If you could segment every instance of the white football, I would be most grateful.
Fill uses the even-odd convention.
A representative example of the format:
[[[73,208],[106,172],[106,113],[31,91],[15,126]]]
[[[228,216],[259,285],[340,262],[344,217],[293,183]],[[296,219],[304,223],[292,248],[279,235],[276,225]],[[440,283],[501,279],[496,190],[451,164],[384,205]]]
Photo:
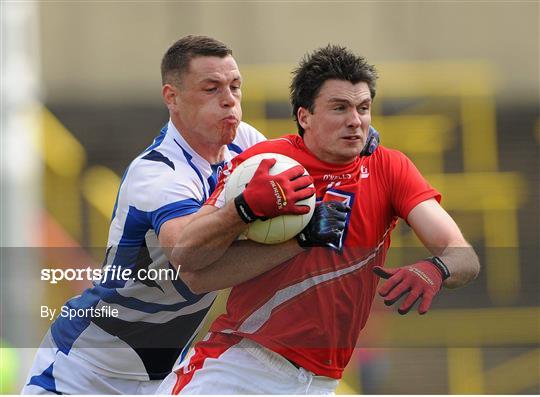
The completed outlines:
[[[244,235],[249,239],[260,243],[271,244],[276,244],[289,240],[299,233],[309,222],[314,212],[316,199],[314,194],[310,198],[299,201],[298,203],[309,206],[311,211],[304,215],[284,215],[269,219],[265,221],[257,220],[250,224]],[[270,175],[275,175],[280,173],[299,164],[297,161],[287,156],[275,153],[263,153],[251,157],[240,164],[236,167],[228,178],[225,187],[225,201],[229,202],[239,195],[243,191],[250,180],[251,180],[261,161],[266,158],[275,158],[277,161],[270,170]],[[304,175],[308,175],[306,170]]]

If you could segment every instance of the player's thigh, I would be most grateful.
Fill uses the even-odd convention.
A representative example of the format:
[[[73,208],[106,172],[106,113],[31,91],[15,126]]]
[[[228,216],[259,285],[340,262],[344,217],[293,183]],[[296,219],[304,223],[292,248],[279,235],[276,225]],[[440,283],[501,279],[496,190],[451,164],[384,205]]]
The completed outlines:
[[[62,354],[58,354],[56,360],[53,373],[58,391],[64,394],[107,394],[111,395],[116,394],[138,394],[146,383],[139,380],[125,379],[109,377],[93,371],[89,369],[77,358]],[[153,393],[158,386],[158,382],[149,382],[147,393]]]
[[[296,394],[298,387],[297,379],[293,376],[274,369],[266,363],[258,360],[244,348],[240,346],[233,346],[217,358],[206,358],[202,367],[194,371],[190,380],[182,389],[180,394],[224,394],[228,395],[241,394]],[[179,376],[187,376],[183,374]]]

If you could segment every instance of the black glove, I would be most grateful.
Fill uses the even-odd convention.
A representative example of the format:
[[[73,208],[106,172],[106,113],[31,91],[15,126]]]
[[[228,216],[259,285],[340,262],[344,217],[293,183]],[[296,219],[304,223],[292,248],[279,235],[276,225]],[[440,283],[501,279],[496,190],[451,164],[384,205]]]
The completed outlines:
[[[347,214],[351,211],[350,207],[341,202],[335,201],[323,202],[315,208],[313,216],[308,224],[296,237],[299,244],[302,248],[315,247],[329,247],[340,251],[342,247],[342,239],[346,223]]]
[[[380,142],[380,138],[379,134],[377,130],[371,126],[370,125],[368,135],[366,141],[366,143],[360,154],[361,158],[363,156],[370,156],[375,151],[378,146]]]

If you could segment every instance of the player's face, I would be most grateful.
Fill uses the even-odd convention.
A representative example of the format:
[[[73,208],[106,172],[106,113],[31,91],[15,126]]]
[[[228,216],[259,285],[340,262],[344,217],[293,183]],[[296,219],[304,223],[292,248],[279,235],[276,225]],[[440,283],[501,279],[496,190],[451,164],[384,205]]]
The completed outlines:
[[[242,117],[241,102],[241,76],[237,65],[232,56],[223,57],[201,56],[191,60],[188,71],[183,74],[179,87],[175,87],[177,91],[177,101],[173,108],[174,117],[180,122],[178,128],[188,130],[190,135],[199,137],[205,145],[225,145],[231,143],[235,137],[237,128]]]
[[[313,113],[303,108],[299,108],[298,119],[305,131],[304,140],[307,146],[319,159],[331,163],[347,163],[355,159],[364,147],[368,134],[371,118],[371,97],[368,85],[364,81],[353,85],[350,81],[336,80],[327,80],[322,86],[318,95],[315,99]]]

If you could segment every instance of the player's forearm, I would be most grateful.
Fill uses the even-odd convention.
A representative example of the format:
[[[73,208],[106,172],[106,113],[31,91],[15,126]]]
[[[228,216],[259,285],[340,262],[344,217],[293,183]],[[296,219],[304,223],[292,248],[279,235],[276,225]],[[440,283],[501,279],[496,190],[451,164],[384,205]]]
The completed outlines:
[[[256,243],[249,241],[239,241],[234,243],[219,260],[207,267],[201,270],[189,272],[181,272],[181,276],[184,281],[193,292],[199,294],[229,288],[251,279],[269,270],[295,256],[304,250],[298,244],[295,239],[293,239],[283,243],[274,245],[265,245]]]
[[[459,247],[447,247],[438,255],[447,267],[450,273],[450,277],[445,280],[444,285],[447,288],[457,288],[465,285],[477,277],[480,270],[480,266],[478,258],[473,248],[468,245]]]
[[[174,266],[179,267],[183,271],[196,271],[204,268],[218,260],[237,237],[241,233],[245,230],[247,226],[239,217],[234,206],[230,203],[217,211],[195,219],[186,226],[180,235],[171,253],[171,261]]]

